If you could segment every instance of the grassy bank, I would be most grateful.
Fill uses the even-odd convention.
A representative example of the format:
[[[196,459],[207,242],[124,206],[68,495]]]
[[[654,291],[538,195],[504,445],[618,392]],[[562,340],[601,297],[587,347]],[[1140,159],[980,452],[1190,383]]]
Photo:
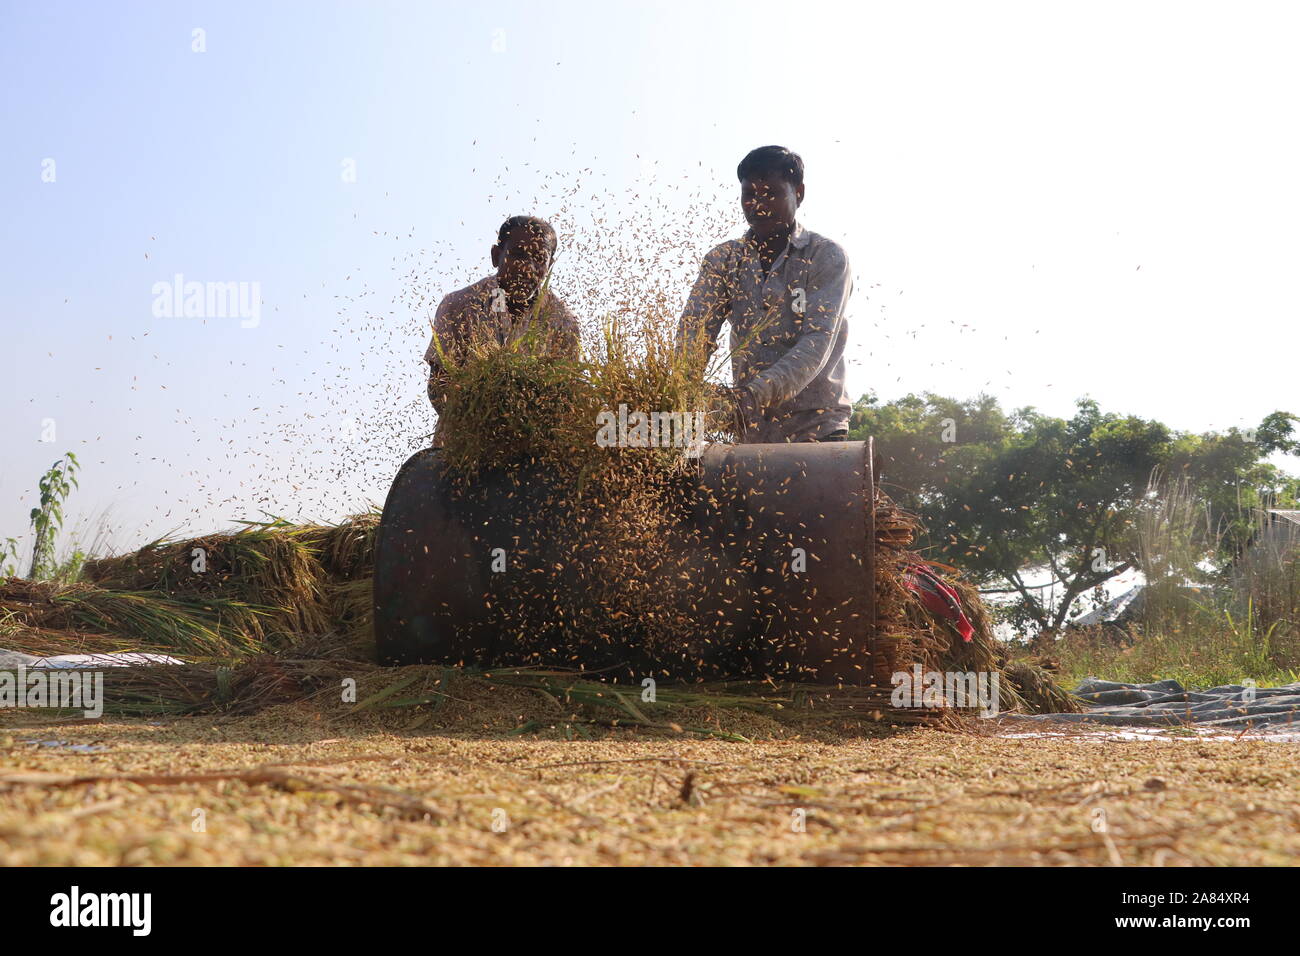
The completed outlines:
[[[1229,594],[1216,598],[1207,592],[1203,602],[1189,603],[1172,613],[1167,612],[1134,622],[1127,632],[1111,627],[1069,632],[1053,648],[1059,659],[1061,679],[1068,686],[1085,676],[1140,683],[1173,677],[1189,688],[1204,688],[1253,680],[1261,687],[1300,682],[1300,631],[1289,617],[1262,616],[1248,594],[1242,601]]]

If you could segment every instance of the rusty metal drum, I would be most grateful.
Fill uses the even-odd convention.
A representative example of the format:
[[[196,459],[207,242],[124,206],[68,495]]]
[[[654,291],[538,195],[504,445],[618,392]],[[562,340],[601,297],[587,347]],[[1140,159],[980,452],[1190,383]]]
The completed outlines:
[[[825,684],[868,684],[877,678],[874,573],[874,485],[872,443],[852,442],[708,446],[685,482],[680,506],[669,520],[679,529],[682,555],[675,577],[690,579],[692,595],[681,642],[691,650],[665,663],[636,650],[636,624],[592,593],[584,620],[611,639],[598,652],[576,660],[555,646],[553,663],[596,669],[624,664],[633,672],[699,677],[767,677]],[[482,475],[471,493],[448,478],[435,448],[412,455],[399,472],[388,494],[376,542],[374,583],[376,647],[382,663],[432,663],[495,666],[512,663],[521,596],[506,581],[534,575],[582,607],[590,579],[582,573],[585,558],[557,538],[552,481],[543,473],[497,472]],[[511,575],[495,573],[500,550],[510,552]],[[678,590],[665,580],[662,592],[669,601]],[[533,618],[545,630],[545,615]]]

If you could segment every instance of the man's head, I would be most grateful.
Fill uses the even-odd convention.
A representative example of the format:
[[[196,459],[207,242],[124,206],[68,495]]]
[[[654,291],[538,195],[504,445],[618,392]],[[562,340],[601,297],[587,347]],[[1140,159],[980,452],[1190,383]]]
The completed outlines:
[[[557,240],[554,229],[544,219],[528,216],[516,216],[508,219],[500,226],[496,243],[491,249],[491,261],[497,272],[498,284],[512,301],[527,302],[536,294],[551,265],[556,250]]]
[[[797,209],[804,199],[804,165],[798,154],[780,146],[764,146],[751,151],[739,164],[737,172],[741,185],[742,206],[747,223],[759,239],[793,228]]]

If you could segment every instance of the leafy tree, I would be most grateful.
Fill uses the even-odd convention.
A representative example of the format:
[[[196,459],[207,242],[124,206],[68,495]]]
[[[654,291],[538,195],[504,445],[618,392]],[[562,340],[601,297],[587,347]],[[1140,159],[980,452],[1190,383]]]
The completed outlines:
[[[857,403],[850,425],[852,438],[875,437],[882,462],[882,484],[901,505],[920,514],[929,531],[921,543],[931,560],[961,567],[990,592],[1014,593],[1018,597],[1010,612],[1011,622],[1049,637],[1063,625],[1078,598],[1139,564],[1138,519],[1156,505],[1151,480],[1158,469],[1187,486],[1208,509],[1204,547],[1221,546],[1226,553],[1243,542],[1251,519],[1250,509],[1270,494],[1284,500],[1300,483],[1260,459],[1276,450],[1300,453],[1300,443],[1291,439],[1293,416],[1280,412],[1269,415],[1253,434],[1178,434],[1159,422],[1102,412],[1093,400],[1080,400],[1071,419],[1054,418],[1028,407],[1006,414],[993,397],[983,395],[965,402],[925,392],[882,404],[871,394]],[[1043,588],[1026,581],[1029,571],[1050,570],[1052,591],[1060,594],[1059,602],[1046,601]]]
[[[1266,417],[1255,431],[1254,440],[1259,443],[1266,453],[1279,452],[1300,455],[1300,441],[1291,437],[1295,430],[1293,423],[1300,421],[1300,417],[1277,410]]]
[[[1230,430],[1225,434],[1178,435],[1168,466],[1170,474],[1186,476],[1195,494],[1207,507],[1209,529],[1220,561],[1227,561],[1239,554],[1255,531],[1257,509],[1270,506],[1287,507],[1295,505],[1300,478],[1289,475],[1262,459],[1267,455],[1278,452],[1300,455],[1300,443],[1289,440],[1292,416],[1277,411],[1266,417],[1260,427],[1252,433]]]

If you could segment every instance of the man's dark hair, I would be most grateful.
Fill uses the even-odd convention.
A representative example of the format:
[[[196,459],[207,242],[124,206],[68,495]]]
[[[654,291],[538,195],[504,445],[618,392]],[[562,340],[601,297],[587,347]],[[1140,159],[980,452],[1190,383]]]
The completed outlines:
[[[781,146],[764,146],[753,150],[746,155],[737,168],[738,179],[742,181],[754,178],[765,178],[776,174],[797,188],[803,184],[804,166],[801,156]]]
[[[514,216],[507,219],[501,226],[498,232],[498,245],[503,245],[507,240],[510,232],[518,228],[528,228],[536,231],[545,238],[553,256],[557,247],[557,236],[553,228],[546,220],[531,216]]]

